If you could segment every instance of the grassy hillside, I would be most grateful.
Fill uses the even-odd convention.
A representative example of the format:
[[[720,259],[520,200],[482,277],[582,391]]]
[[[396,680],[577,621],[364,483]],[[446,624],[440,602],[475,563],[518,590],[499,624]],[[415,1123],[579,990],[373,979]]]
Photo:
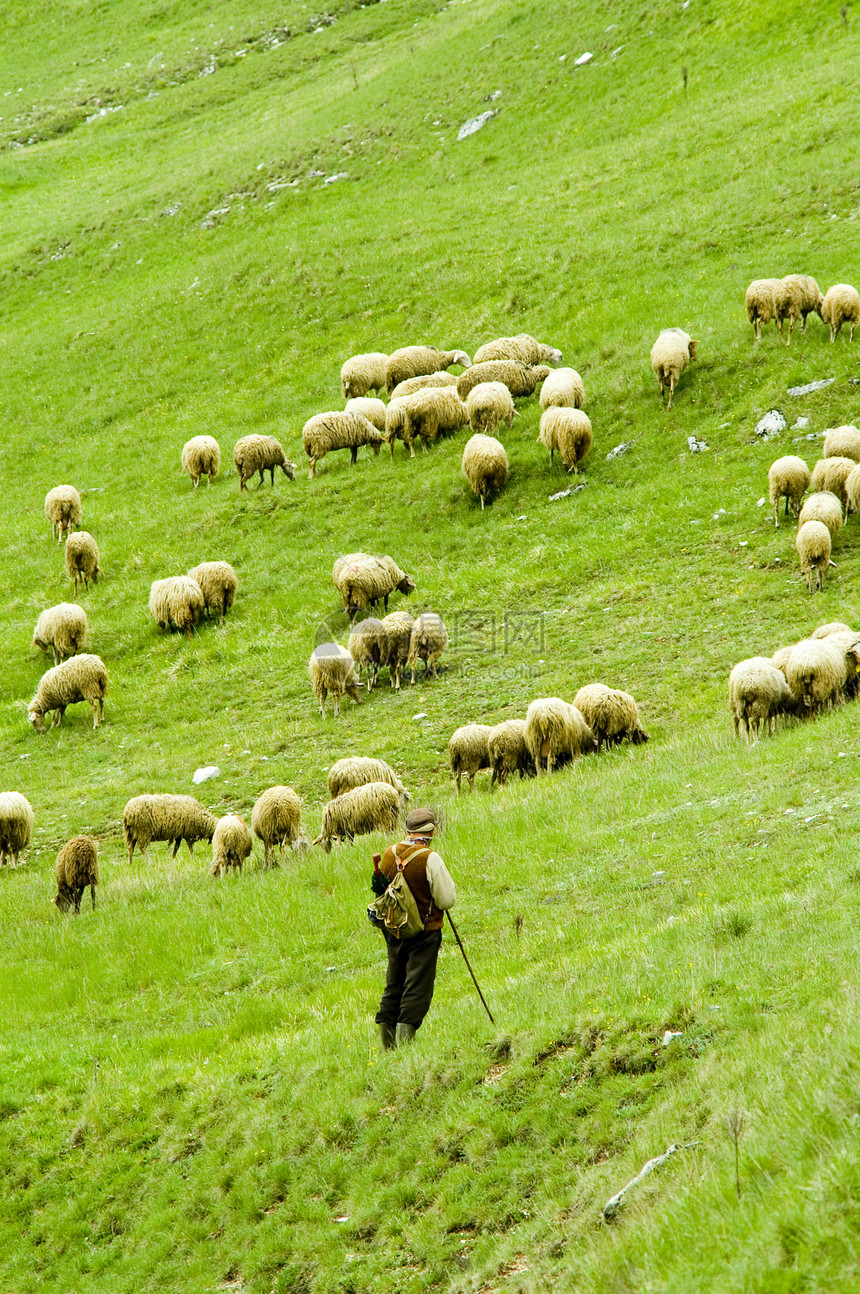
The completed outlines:
[[[795,640],[828,619],[856,624],[860,543],[855,519],[838,534],[825,592],[810,599],[798,571],[792,528],[768,524],[767,466],[782,453],[816,460],[825,428],[858,420],[858,350],[813,319],[787,349],[770,326],[754,346],[742,299],[751,278],[809,271],[823,285],[857,281],[858,181],[845,153],[860,124],[852,77],[860,39],[852,9],[723,2],[514,4],[504,0],[205,6],[193,0],[30,6],[0,2],[0,179],[6,199],[0,282],[3,508],[0,553],[8,629],[0,643],[2,788],[22,790],[37,813],[27,864],[0,876],[2,1083],[0,1090],[0,1285],[12,1291],[246,1289],[249,1293],[742,1290],[764,1294],[856,1288],[858,917],[856,710],[849,705],[748,748],[734,740],[724,697],[731,664]],[[318,833],[329,764],[350,752],[382,756],[446,819],[441,848],[459,885],[458,923],[497,1021],[485,1019],[453,941],[445,940],[434,1007],[412,1049],[382,1056],[371,1021],[382,983],[383,949],[361,919],[374,836],[264,872],[261,851],[240,878],[211,879],[206,847],[129,866],[120,826],[125,801],[143,791],[191,792],[194,769],[216,763],[222,774],[196,791],[214,813],[248,812],[263,788],[285,781],[302,795],[306,835]],[[577,494],[550,500],[573,482],[537,442],[539,401],[526,400],[506,441],[512,476],[483,513],[460,470],[464,432],[416,455],[330,454],[308,481],[300,429],[311,414],[340,406],[339,366],[351,354],[421,342],[466,349],[521,330],[559,347],[583,376],[595,440]],[[335,556],[358,549],[391,553],[417,583],[404,608],[438,610],[452,633],[441,676],[394,693],[387,685],[321,720],[306,675],[314,643],[349,632],[330,573]],[[521,715],[536,695],[572,695],[594,679],[635,693],[652,742],[588,758],[550,778],[456,798],[447,769],[447,739],[459,724]],[[30,730],[25,710],[49,661],[29,645],[40,610],[73,595],[42,502],[57,483],[75,483],[106,574],[84,595],[89,643],[111,672],[105,725],[95,732],[82,705],[43,737]],[[161,636],[146,611],[151,581],[218,557],[237,567],[239,596],[223,627]],[[102,842],[99,908],[65,920],[51,906],[54,858],[64,839],[91,830]],[[253,430],[278,435],[299,470],[240,496],[231,446]],[[660,328],[685,326],[701,343],[667,414],[647,359]],[[196,492],[179,472],[183,441],[205,431],[220,441],[223,472]],[[602,1222],[603,1203],[673,1142],[684,1147],[634,1191],[613,1224]],[[784,412],[788,430],[767,444],[753,430],[768,408]],[[491,107],[498,115],[460,143],[459,126]],[[798,398],[787,389],[822,377],[832,385]]]

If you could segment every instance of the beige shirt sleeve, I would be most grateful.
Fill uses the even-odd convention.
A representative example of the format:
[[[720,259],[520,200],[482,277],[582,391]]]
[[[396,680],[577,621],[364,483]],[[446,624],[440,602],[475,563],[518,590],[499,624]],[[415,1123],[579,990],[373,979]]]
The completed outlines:
[[[436,906],[443,911],[453,908],[456,901],[456,888],[453,880],[441,856],[436,851],[431,851],[427,860],[426,869],[426,875],[431,895]]]

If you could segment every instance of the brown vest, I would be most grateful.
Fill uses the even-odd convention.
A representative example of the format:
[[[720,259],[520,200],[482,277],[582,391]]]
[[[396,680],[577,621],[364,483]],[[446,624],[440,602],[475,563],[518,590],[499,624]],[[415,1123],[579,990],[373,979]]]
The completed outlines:
[[[419,914],[424,922],[425,931],[441,930],[445,915],[433,902],[427,877],[427,861],[432,850],[428,848],[419,848],[406,842],[399,842],[396,847],[398,856],[401,860],[412,851],[415,851],[410,858],[403,870],[404,877],[415,900]],[[380,867],[389,880],[393,880],[397,873],[397,869],[394,858],[394,846],[389,846],[382,858]]]

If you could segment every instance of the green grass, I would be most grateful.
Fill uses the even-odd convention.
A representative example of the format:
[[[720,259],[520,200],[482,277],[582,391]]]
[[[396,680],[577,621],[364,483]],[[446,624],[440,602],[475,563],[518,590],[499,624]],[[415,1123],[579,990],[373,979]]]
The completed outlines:
[[[734,741],[725,696],[731,664],[791,642],[825,620],[858,621],[856,521],[840,531],[825,592],[807,596],[789,527],[768,524],[766,468],[781,453],[818,456],[809,435],[858,418],[858,352],[816,320],[786,349],[770,327],[756,347],[742,305],[749,279],[801,270],[828,284],[855,280],[858,183],[845,148],[860,124],[851,75],[859,43],[853,11],[722,2],[542,5],[494,0],[212,6],[135,3],[3,8],[0,179],[6,199],[0,282],[3,639],[2,786],[26,793],[37,815],[26,865],[0,878],[2,1081],[0,1088],[0,1284],[17,1291],[238,1289],[296,1294],[515,1290],[827,1292],[857,1288],[857,877],[856,711],[848,706],[748,748]],[[306,835],[319,831],[328,765],[353,752],[394,763],[415,797],[444,811],[443,851],[460,888],[456,919],[497,1021],[484,1017],[453,940],[445,938],[434,1008],[411,1051],[382,1055],[371,1022],[382,981],[382,947],[361,919],[375,837],[265,873],[259,852],[242,877],[213,882],[204,847],[129,867],[120,827],[124,802],[143,791],[190,791],[197,766],[221,768],[197,793],[214,812],[248,811],[263,788],[286,781],[302,795]],[[506,441],[512,472],[503,494],[482,513],[460,470],[463,434],[416,457],[330,454],[308,482],[300,428],[311,414],[340,406],[339,367],[349,354],[419,342],[466,348],[523,329],[558,347],[583,376],[595,439],[578,494],[550,503],[571,481],[537,443],[538,400],[526,400]],[[395,694],[384,684],[336,720],[319,718],[306,675],[313,644],[348,632],[330,574],[334,557],[358,548],[392,554],[418,585],[405,606],[438,610],[453,636],[441,677]],[[652,740],[541,779],[456,799],[447,770],[447,738],[460,723],[521,715],[535,695],[565,695],[596,679],[635,693]],[[57,732],[30,732],[25,710],[48,663],[28,645],[41,608],[72,596],[42,505],[47,489],[65,480],[78,486],[106,574],[82,599],[112,681],[102,730],[75,706]],[[223,627],[161,637],[146,613],[150,581],[217,557],[237,567],[240,594]],[[63,920],[50,905],[54,857],[64,839],[87,830],[101,839],[100,907]],[[231,445],[252,429],[278,434],[300,471],[240,497]],[[647,357],[658,330],[687,326],[701,345],[666,414]],[[225,470],[208,490],[179,475],[181,444],[202,431],[217,435]],[[635,1190],[613,1224],[601,1222],[604,1202],[673,1142],[686,1147]],[[763,445],[752,428],[771,406],[811,423]],[[462,144],[456,130],[500,89],[497,117]],[[738,1196],[727,1121],[742,1114]],[[833,385],[795,400],[786,388],[822,376]]]

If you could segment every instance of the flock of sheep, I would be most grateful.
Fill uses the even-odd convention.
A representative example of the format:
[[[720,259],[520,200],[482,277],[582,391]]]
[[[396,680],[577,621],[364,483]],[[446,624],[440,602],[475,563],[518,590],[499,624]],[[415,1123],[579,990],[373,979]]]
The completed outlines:
[[[762,326],[773,321],[782,337],[784,323],[789,323],[785,339],[789,346],[794,325],[799,320],[804,333],[808,315],[815,312],[829,328],[831,343],[835,339],[844,323],[850,326],[849,341],[853,341],[853,333],[860,319],[860,295],[853,286],[846,284],[835,284],[823,295],[814,277],[808,275],[790,274],[781,279],[758,279],[750,283],[745,294],[745,305],[748,319],[754,329],[756,341],[760,339]]]

